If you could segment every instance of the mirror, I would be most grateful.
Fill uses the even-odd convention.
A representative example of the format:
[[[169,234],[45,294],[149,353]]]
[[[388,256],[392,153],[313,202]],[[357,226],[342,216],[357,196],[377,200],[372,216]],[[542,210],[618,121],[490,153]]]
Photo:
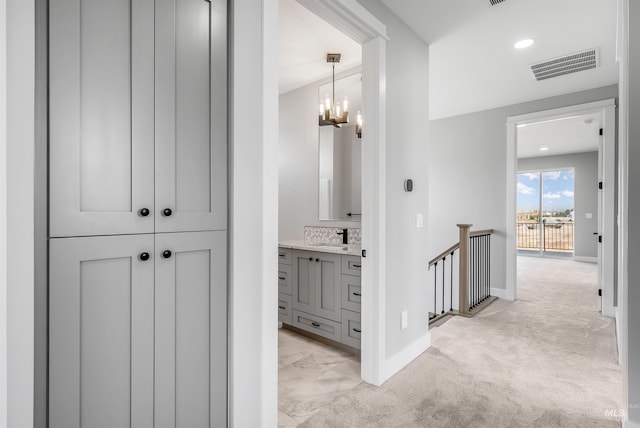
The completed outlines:
[[[329,126],[319,126],[319,181],[318,185],[319,213],[319,220],[338,220],[361,221],[361,140],[356,133],[356,117],[361,108],[361,72],[335,81],[335,96],[336,102],[341,102],[347,95],[349,106],[349,123],[343,124],[339,127]],[[319,98],[320,102],[332,94],[332,82],[319,87]]]

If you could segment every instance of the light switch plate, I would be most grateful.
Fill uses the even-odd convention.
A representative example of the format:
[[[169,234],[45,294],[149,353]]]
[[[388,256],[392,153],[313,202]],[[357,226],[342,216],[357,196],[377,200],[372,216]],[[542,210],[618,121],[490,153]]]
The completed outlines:
[[[585,213],[585,218],[588,219],[592,219],[593,217],[592,213]]]
[[[401,329],[406,329],[408,324],[408,314],[406,310],[401,312]]]
[[[416,227],[418,228],[422,228],[423,226],[423,214],[417,214],[416,217]]]

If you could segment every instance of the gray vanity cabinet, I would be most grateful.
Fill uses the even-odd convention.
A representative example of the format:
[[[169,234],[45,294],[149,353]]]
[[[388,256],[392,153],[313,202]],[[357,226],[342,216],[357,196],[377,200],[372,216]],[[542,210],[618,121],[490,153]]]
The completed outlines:
[[[338,322],[341,320],[341,280],[342,260],[341,255],[328,253],[304,251],[294,251],[292,275],[293,279],[293,308],[297,310]]]

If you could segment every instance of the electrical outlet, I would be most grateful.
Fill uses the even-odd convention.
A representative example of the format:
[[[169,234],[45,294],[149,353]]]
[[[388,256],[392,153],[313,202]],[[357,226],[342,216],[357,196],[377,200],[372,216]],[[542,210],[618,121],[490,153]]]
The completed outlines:
[[[423,214],[417,214],[416,217],[416,227],[418,228],[422,228],[423,226]]]
[[[408,325],[408,314],[406,310],[401,312],[401,329],[406,329]]]

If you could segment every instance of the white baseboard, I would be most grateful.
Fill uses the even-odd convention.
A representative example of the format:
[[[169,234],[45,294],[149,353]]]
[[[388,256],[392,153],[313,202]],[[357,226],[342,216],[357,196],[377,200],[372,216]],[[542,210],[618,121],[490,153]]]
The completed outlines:
[[[491,288],[490,291],[491,296],[494,296],[499,298],[501,299],[512,300],[514,299],[509,299],[507,296],[507,289]]]
[[[574,256],[574,261],[590,263],[598,264],[598,258],[596,257],[578,256]]]
[[[640,423],[633,422],[629,421],[623,421],[623,428],[640,428]]]
[[[431,343],[430,333],[428,331],[426,334],[403,350],[392,357],[386,360],[384,367],[383,379],[381,379],[380,385],[390,378],[429,348]]]

